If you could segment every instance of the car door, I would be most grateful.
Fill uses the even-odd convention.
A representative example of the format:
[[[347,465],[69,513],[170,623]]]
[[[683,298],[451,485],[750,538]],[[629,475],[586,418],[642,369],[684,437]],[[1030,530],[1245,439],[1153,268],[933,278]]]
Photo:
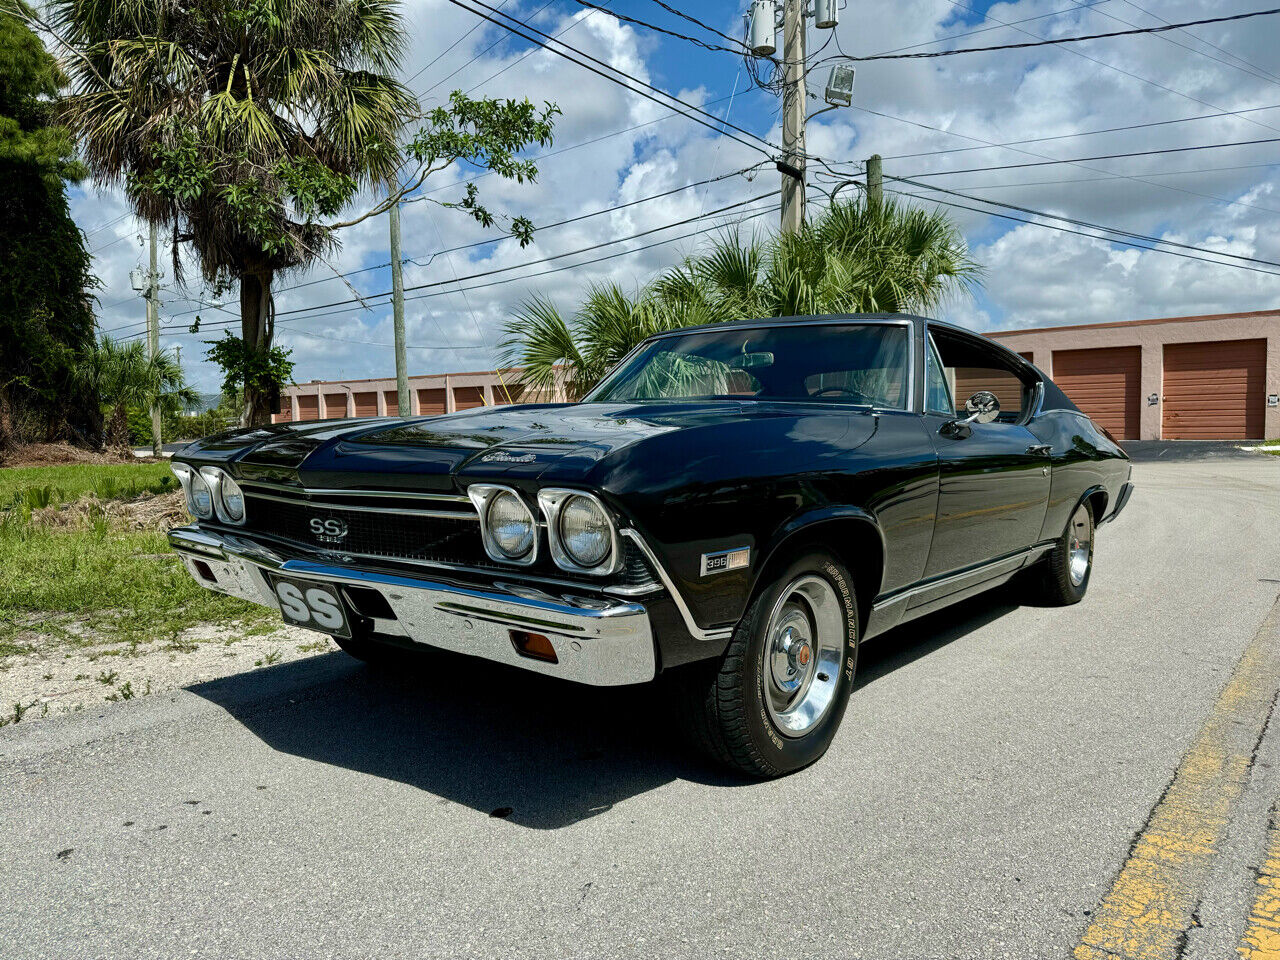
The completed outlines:
[[[959,572],[1017,553],[1039,540],[1051,488],[1049,451],[1025,424],[1036,389],[1028,371],[988,340],[945,327],[931,327],[926,346],[925,422],[939,459],[938,500],[933,538],[925,571],[925,579]],[[970,395],[982,389],[994,393],[1002,406],[996,421],[961,423],[966,419],[965,404]]]

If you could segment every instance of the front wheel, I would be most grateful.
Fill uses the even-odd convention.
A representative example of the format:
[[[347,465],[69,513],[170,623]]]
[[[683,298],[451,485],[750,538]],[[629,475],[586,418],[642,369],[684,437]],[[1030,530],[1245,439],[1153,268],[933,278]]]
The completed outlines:
[[[714,670],[695,666],[682,677],[685,685],[681,693],[690,727],[703,749],[721,762],[753,776],[777,777],[808,766],[825,754],[839,726],[854,682],[858,636],[858,618],[852,578],[844,567],[826,552],[812,551],[796,558],[755,598],[735,630],[728,649]]]

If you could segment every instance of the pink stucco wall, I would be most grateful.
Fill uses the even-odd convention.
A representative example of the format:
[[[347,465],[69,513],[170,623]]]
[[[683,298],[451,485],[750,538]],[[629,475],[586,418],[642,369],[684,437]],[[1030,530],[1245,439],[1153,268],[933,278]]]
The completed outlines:
[[[1267,343],[1265,394],[1280,394],[1280,310],[1245,313],[1004,331],[989,334],[1018,353],[1030,353],[1032,362],[1052,377],[1052,351],[1129,346],[1141,347],[1141,407],[1140,438],[1161,439],[1162,411],[1160,401],[1150,405],[1147,400],[1153,393],[1159,398],[1163,393],[1163,348],[1165,344],[1254,339],[1265,339]],[[1271,438],[1280,436],[1280,406],[1267,405],[1265,413],[1265,434]]]

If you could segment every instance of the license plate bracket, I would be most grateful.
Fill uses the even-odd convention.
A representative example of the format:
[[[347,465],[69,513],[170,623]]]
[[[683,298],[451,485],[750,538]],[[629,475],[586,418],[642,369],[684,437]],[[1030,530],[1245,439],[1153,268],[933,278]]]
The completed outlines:
[[[350,618],[344,598],[336,585],[314,581],[289,578],[276,575],[267,575],[285,623],[346,638],[351,638]]]

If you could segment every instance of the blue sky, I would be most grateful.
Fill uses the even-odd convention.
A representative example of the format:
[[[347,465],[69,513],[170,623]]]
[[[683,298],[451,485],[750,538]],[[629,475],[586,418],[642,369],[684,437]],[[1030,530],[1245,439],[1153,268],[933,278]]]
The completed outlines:
[[[1280,103],[1280,78],[1273,74],[1278,17],[1192,32],[937,59],[859,64],[854,108],[826,113],[809,127],[809,153],[845,162],[881,153],[887,174],[931,174],[929,182],[978,196],[1243,257],[1280,262],[1274,145],[962,174],[949,171],[1280,136],[1280,111],[1254,109]],[[403,75],[427,103],[454,88],[556,101],[564,112],[537,184],[517,187],[489,177],[478,184],[493,209],[548,225],[760,163],[763,156],[526,44],[486,25],[431,62],[477,21],[445,0],[406,0],[403,8],[410,44]],[[478,370],[494,365],[501,325],[531,295],[548,296],[569,312],[590,283],[615,282],[632,291],[697,247],[698,238],[678,239],[696,226],[669,229],[610,251],[666,243],[593,265],[585,254],[548,265],[572,267],[551,274],[523,263],[655,229],[778,187],[778,174],[766,167],[751,182],[740,176],[540,233],[534,246],[522,252],[510,240],[436,257],[440,250],[495,236],[454,213],[421,201],[404,207],[406,284],[446,283],[407,304],[413,371]],[[951,210],[988,273],[977,295],[946,305],[947,317],[982,330],[1274,307],[1280,288],[1274,275],[1142,250],[962,210]],[[1114,30],[1166,20],[1189,19],[1247,9],[1237,3],[1130,0],[1024,0],[995,4],[962,0],[860,0],[843,11],[838,36],[844,52],[862,56],[907,46],[930,50]],[[392,367],[389,311],[381,299],[362,310],[337,272],[366,298],[389,288],[387,249],[385,217],[344,232],[342,249],[330,265],[279,281],[280,342],[294,351],[298,379],[387,375]],[[737,80],[730,121],[778,143],[776,97],[750,86],[741,59],[625,24],[562,0],[508,0],[504,9],[598,57],[722,116]],[[91,187],[75,192],[72,211],[89,235],[100,277],[101,327],[125,336],[140,334],[141,307],[127,279],[145,252],[118,191]],[[169,280],[163,295],[164,343],[179,347],[200,390],[216,388],[216,370],[199,360],[203,344],[229,318],[196,283],[182,289]],[[718,40],[645,0],[614,0],[611,8],[681,32]],[[739,36],[743,4],[690,4],[705,22]],[[514,282],[459,293],[454,277],[507,267]],[[458,172],[428,184],[435,198],[458,196]],[[1168,120],[1165,126],[1103,134],[1104,128]],[[776,208],[750,223],[763,227],[776,224]],[[198,311],[206,326],[197,336],[186,330]],[[1256,112],[1198,120],[1188,118],[1243,109]],[[811,49],[827,38],[811,30]],[[944,39],[976,29],[973,38]]]

